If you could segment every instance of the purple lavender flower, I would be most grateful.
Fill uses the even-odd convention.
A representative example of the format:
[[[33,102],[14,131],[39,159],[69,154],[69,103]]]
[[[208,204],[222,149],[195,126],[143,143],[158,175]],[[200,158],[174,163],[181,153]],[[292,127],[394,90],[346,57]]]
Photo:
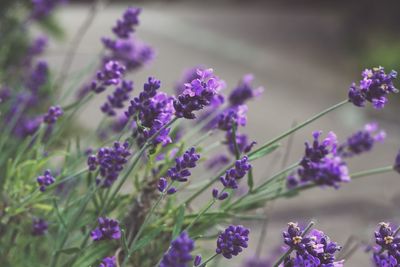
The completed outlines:
[[[55,182],[55,178],[51,175],[51,171],[49,170],[45,170],[44,174],[40,176],[37,177],[37,183],[38,183],[40,187],[39,188],[41,192],[45,192],[46,191],[46,187],[54,183]]]
[[[400,151],[399,151],[396,157],[394,166],[394,170],[398,172],[399,174],[400,172]]]
[[[122,81],[122,77],[125,71],[125,66],[121,65],[118,61],[112,61],[112,60],[105,63],[102,70],[97,72],[96,79],[97,80],[92,81],[91,86],[91,90],[97,93],[100,93],[106,90],[107,87],[111,85],[117,85]]]
[[[176,82],[174,88],[175,94],[178,95],[182,94],[186,88],[186,86],[185,85],[198,78],[199,78],[197,71],[199,69],[204,69],[204,66],[199,65],[199,66],[192,67],[184,70],[179,81]]]
[[[196,166],[196,162],[200,159],[200,155],[196,153],[194,146],[188,150],[181,156],[175,159],[175,166],[171,167],[166,173],[167,177],[174,181],[180,182],[184,182],[188,181],[188,178],[191,174],[190,169],[195,168]],[[159,179],[159,184],[158,188],[160,192],[164,192],[164,191],[167,186],[167,180],[163,177]],[[172,193],[172,190],[169,194],[174,194],[176,190]]]
[[[109,218],[105,218],[99,217],[98,220],[99,226],[92,231],[91,234],[92,239],[95,241],[107,240],[120,239],[121,235],[120,227],[119,226],[119,222],[115,220]]]
[[[31,232],[33,236],[39,236],[43,235],[47,232],[48,228],[48,223],[44,220],[40,218],[34,218],[32,222],[32,232]]]
[[[220,177],[220,180],[224,187],[229,188],[235,189],[238,188],[238,181],[245,176],[252,166],[251,165],[248,161],[248,158],[249,157],[245,156],[241,159],[236,161],[234,167],[226,171],[225,176]]]
[[[125,113],[127,117],[134,117],[134,121],[137,123],[134,135],[139,145],[141,145],[160,130],[163,126],[171,121],[174,110],[172,103],[173,99],[163,92],[156,91],[160,88],[160,81],[150,76],[147,83],[144,84],[144,90],[130,102],[130,105]],[[170,128],[164,128],[156,137],[152,142],[155,145],[160,144],[165,145],[172,142],[171,138],[169,136]]]
[[[313,266],[318,267],[318,266],[329,267],[342,267],[344,262],[345,261],[335,261],[335,253],[342,248],[334,242],[330,241],[330,238],[322,232],[318,230],[311,230],[308,234],[301,230],[297,223],[289,223],[288,230],[283,233],[284,242],[293,250],[295,255],[290,255],[284,259],[284,266],[287,267]]]
[[[248,108],[246,105],[238,105],[240,106],[235,106],[231,107],[226,110],[221,114],[218,117],[218,128],[225,131],[231,131],[233,127],[235,124],[236,130],[238,126],[245,126],[247,122],[247,117],[246,115]]]
[[[138,17],[141,12],[140,8],[129,7],[125,12],[122,19],[117,20],[117,25],[113,28],[113,32],[120,38],[124,39],[129,37],[131,33],[133,33],[135,29],[134,27],[138,25],[139,21]]]
[[[252,98],[257,97],[264,91],[264,88],[262,87],[253,88],[251,84],[255,77],[251,74],[246,74],[239,83],[237,87],[232,91],[229,97],[229,102],[231,106],[238,106],[243,104]]]
[[[194,262],[194,266],[197,266],[201,264],[202,259],[201,255],[196,255]]]
[[[389,74],[386,74],[383,67],[379,67],[371,69],[365,69],[362,73],[362,79],[357,86],[354,82],[349,90],[349,101],[355,105],[361,107],[365,106],[365,102],[367,101],[372,103],[375,109],[382,109],[387,102],[388,101],[387,96],[390,93],[396,93],[399,91],[394,87],[393,81],[397,76],[397,72],[392,70]]]
[[[112,148],[104,147],[99,149],[97,155],[92,155],[88,157],[87,162],[90,171],[95,171],[99,166],[99,171],[100,175],[103,179],[103,181],[98,179],[97,182],[103,187],[110,187],[118,177],[124,166],[127,162],[127,158],[132,154],[129,151],[129,145],[126,141],[125,143],[115,142]]]
[[[364,126],[364,129],[357,132],[350,136],[345,143],[339,146],[338,151],[339,155],[343,157],[350,157],[364,153],[370,151],[373,147],[376,142],[383,142],[386,136],[385,132],[382,130],[378,131],[378,125],[375,123],[369,123]]]
[[[256,143],[255,141],[249,142],[249,139],[247,135],[236,132],[236,143],[238,150],[240,154],[245,153],[247,153],[251,151],[253,147]],[[236,151],[235,143],[234,141],[235,139],[232,131],[227,131],[225,135],[225,142],[228,146],[229,152],[235,155]]]
[[[29,90],[31,90],[31,92],[35,94],[36,93],[47,83],[49,74],[48,66],[46,62],[44,61],[39,61],[34,68],[31,73],[30,76],[27,81],[26,85]]]
[[[34,58],[35,57],[41,54],[42,54],[46,47],[48,41],[46,36],[38,36],[40,37],[36,38],[28,48],[24,59],[23,60],[23,65],[25,65],[21,67],[30,67]]]
[[[194,248],[194,242],[189,236],[186,231],[180,234],[176,239],[171,242],[171,245],[167,252],[164,255],[162,259],[159,267],[190,267],[194,256],[190,255]]]
[[[117,114],[115,110],[116,109],[120,109],[124,107],[124,102],[130,99],[130,92],[134,91],[133,90],[133,82],[131,81],[127,81],[123,80],[121,84],[121,86],[116,88],[112,95],[109,95],[107,99],[108,101],[102,105],[101,110],[105,113],[110,116],[114,116]]]
[[[39,20],[43,19],[50,15],[51,12],[58,6],[67,2],[67,0],[31,0],[32,4],[33,4],[33,8],[30,16],[32,19]]]
[[[207,161],[206,166],[208,169],[212,169],[226,165],[228,162],[229,164],[229,157],[223,154],[219,155],[217,155],[212,158],[211,158]]]
[[[350,180],[346,163],[342,159],[337,152],[337,142],[335,134],[331,131],[326,138],[321,143],[319,139],[321,132],[313,132],[314,141],[311,146],[307,141],[306,144],[305,154],[300,162],[299,167],[296,172],[297,176],[294,174],[289,175],[287,182],[287,187],[292,188],[301,184],[302,185],[309,183],[314,183],[318,185],[329,186],[336,188],[343,182],[349,182]]]
[[[387,223],[380,223],[379,227],[375,233],[375,241],[377,245],[374,249],[373,255],[373,259],[375,266],[380,267],[393,266],[397,266],[400,261],[400,239],[397,235],[397,230],[393,231],[391,226]]]
[[[250,231],[246,228],[240,225],[236,226],[231,224],[228,228],[218,236],[216,254],[222,254],[225,258],[229,259],[243,251],[243,248],[247,248],[248,246],[249,235]]]
[[[50,124],[54,124],[58,119],[60,117],[63,115],[63,111],[61,107],[57,105],[58,106],[51,106],[48,110],[47,114],[44,115],[43,120],[45,123]]]
[[[114,40],[107,38],[103,38],[102,41],[105,47],[109,52],[104,59],[106,61],[111,60],[115,60],[120,62],[125,65],[127,71],[133,71],[139,68],[148,64],[153,60],[155,56],[155,52],[153,48],[149,45],[142,42],[137,39],[132,37],[132,38],[120,40]]]
[[[198,111],[211,104],[213,99],[217,96],[219,92],[224,86],[224,82],[214,75],[212,69],[198,69],[197,72],[199,78],[193,80],[189,83],[185,84],[186,87],[182,94],[179,95],[174,101],[175,115],[180,118],[192,119],[196,118],[194,111]]]
[[[110,257],[107,257],[103,259],[99,266],[100,267],[117,267],[116,262],[116,257],[114,256]]]

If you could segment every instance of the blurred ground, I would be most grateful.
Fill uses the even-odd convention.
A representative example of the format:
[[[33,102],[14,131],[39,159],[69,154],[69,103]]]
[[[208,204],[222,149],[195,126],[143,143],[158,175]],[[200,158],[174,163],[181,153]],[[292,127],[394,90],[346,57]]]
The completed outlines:
[[[141,38],[155,47],[157,51],[157,58],[151,66],[133,77],[138,91],[148,75],[153,75],[162,80],[164,88],[171,88],[184,68],[200,64],[213,67],[218,75],[226,80],[231,89],[244,73],[254,73],[257,83],[264,86],[266,90],[262,98],[250,104],[249,123],[246,132],[260,144],[288,128],[295,121],[299,122],[345,98],[349,84],[359,78],[359,71],[343,50],[343,24],[341,12],[301,8],[289,10],[273,6],[229,6],[185,5],[181,3],[168,5],[157,4],[144,6],[140,27],[138,33]],[[264,249],[265,255],[281,242],[281,232],[289,221],[307,222],[310,218],[316,220],[318,228],[322,229],[342,245],[350,234],[366,240],[373,236],[373,229],[378,222],[388,220],[399,223],[399,175],[388,174],[372,177],[367,177],[343,187],[337,191],[330,189],[317,189],[305,192],[299,198],[279,201],[269,215],[271,219]],[[370,111],[368,117],[366,111],[349,106],[333,113],[296,134],[289,162],[293,162],[301,157],[304,141],[316,129],[335,131],[342,140],[353,131],[369,121],[371,115],[375,116],[378,112]],[[92,61],[101,51],[100,37],[110,35],[110,28],[126,6],[109,6],[99,13],[80,47],[72,70],[79,72]],[[391,164],[400,144],[399,117],[393,116],[394,120],[379,120],[380,124],[388,133],[386,144],[377,146],[375,152],[350,162],[351,172]],[[74,5],[60,11],[61,24],[66,27],[67,42],[51,46],[49,57],[53,66],[60,66],[70,37],[74,35],[88,11],[88,6]],[[98,97],[80,118],[86,128],[94,128],[101,119],[99,108],[104,99]],[[265,159],[255,165],[257,177],[263,178],[279,169],[280,163],[271,167]],[[348,262],[347,266],[369,266],[369,258],[359,250]],[[246,255],[251,255],[256,246],[258,225],[249,225],[252,229],[252,243]],[[228,263],[237,266],[243,257]],[[396,102],[393,96],[391,103]]]

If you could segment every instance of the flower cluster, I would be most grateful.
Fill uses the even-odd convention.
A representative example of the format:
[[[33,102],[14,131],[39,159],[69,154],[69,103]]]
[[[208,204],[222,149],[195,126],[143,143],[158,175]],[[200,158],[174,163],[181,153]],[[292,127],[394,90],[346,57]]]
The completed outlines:
[[[230,169],[226,171],[225,176],[220,177],[220,180],[226,189],[227,188],[237,189],[239,180],[244,177],[251,168],[252,167],[250,163],[248,162],[248,158],[249,157],[245,156],[241,159],[236,161],[233,168]]]
[[[196,118],[194,112],[201,110],[205,107],[210,105],[212,101],[218,94],[225,84],[220,78],[214,75],[212,69],[198,69],[197,72],[198,77],[190,82],[185,84],[185,89],[174,101],[175,115],[180,118],[192,119]]]
[[[63,111],[61,107],[59,106],[51,106],[48,110],[48,112],[44,115],[43,120],[45,123],[50,124],[54,124],[57,120],[57,119],[63,115]]]
[[[194,146],[188,150],[181,156],[175,159],[175,166],[171,167],[166,173],[166,177],[168,177],[173,181],[180,182],[184,182],[188,181],[188,177],[192,174],[189,169],[196,167],[196,162],[200,159],[200,155],[196,153]],[[158,184],[158,189],[160,192],[164,192],[168,186],[167,178],[161,177]],[[173,194],[176,192],[176,188],[170,187],[167,192],[169,194]]]
[[[94,241],[120,239],[121,235],[120,227],[118,221],[109,218],[105,218],[99,217],[98,220],[98,227],[94,229],[91,233],[91,236]]]
[[[363,130],[358,131],[349,137],[346,142],[338,147],[338,154],[343,157],[350,157],[364,153],[370,151],[373,147],[376,142],[383,142],[386,136],[385,132],[382,130],[378,131],[378,125],[375,123],[370,123],[365,125]]]
[[[130,105],[125,113],[127,117],[133,117],[136,124],[134,135],[139,145],[143,145],[147,140],[157,133],[159,133],[153,139],[152,143],[155,145],[160,144],[165,145],[172,142],[169,136],[170,128],[161,129],[171,121],[174,110],[172,103],[173,99],[163,92],[159,92],[160,85],[160,81],[152,77],[148,77],[148,82],[144,84],[144,89],[139,95],[139,96],[130,101]]]
[[[37,177],[37,183],[39,184],[39,188],[41,192],[45,192],[46,191],[46,187],[54,183],[55,182],[55,178],[52,175],[50,170],[46,170],[43,175]]]
[[[32,222],[32,235],[36,236],[40,236],[45,234],[47,232],[48,228],[48,224],[44,219],[38,218],[34,218]]]
[[[399,151],[395,159],[394,167],[393,167],[395,171],[398,171],[396,172],[400,173],[400,151]]]
[[[371,102],[375,109],[382,109],[387,102],[388,101],[387,96],[390,93],[396,93],[399,91],[394,87],[393,81],[397,76],[397,72],[392,70],[389,74],[386,74],[383,67],[379,67],[371,69],[365,69],[362,73],[362,79],[359,83],[359,86],[353,83],[349,90],[349,101],[355,105],[359,107],[365,106],[366,101]]]
[[[254,81],[254,76],[251,74],[246,74],[242,79],[237,86],[230,94],[228,99],[231,106],[237,106],[245,104],[248,100],[252,99],[252,98],[260,96],[264,89],[263,87],[259,87],[255,88],[252,85],[253,79]]]
[[[321,131],[318,131],[313,133],[314,140],[311,146],[308,142],[304,143],[306,147],[305,154],[300,162],[299,167],[296,173],[298,175],[292,174],[287,178],[287,184],[288,188],[292,188],[302,184],[314,183],[318,185],[331,186],[338,188],[340,183],[345,182],[349,182],[350,180],[346,163],[345,163],[337,152],[337,142],[335,134],[332,132],[329,133],[327,138],[320,142]]]
[[[33,8],[30,16],[32,19],[39,20],[43,19],[50,15],[51,12],[59,5],[67,2],[67,0],[32,0]]]
[[[397,230],[393,231],[390,225],[386,223],[380,223],[377,231],[375,231],[375,241],[378,246],[374,248],[373,259],[376,267],[397,266],[400,264],[400,237],[397,237]]]
[[[117,25],[113,28],[113,32],[120,38],[127,38],[131,35],[130,34],[134,32],[134,27],[138,25],[139,21],[138,17],[141,12],[140,8],[129,7],[125,12],[122,19],[117,20]]]
[[[25,56],[23,60],[23,62],[24,66],[21,67],[31,66],[33,59],[37,56],[43,53],[47,45],[48,40],[46,36],[40,36],[33,40],[33,41],[28,48]]]
[[[244,126],[246,125],[247,121],[247,117],[246,115],[248,108],[246,105],[240,105],[238,106],[233,106],[227,109],[221,114],[219,115],[218,122],[218,128],[224,131],[232,131],[233,127]]]
[[[296,223],[290,223],[287,231],[283,232],[284,243],[295,252],[295,255],[289,255],[284,260],[284,267],[316,266],[327,267],[332,266],[339,267],[343,266],[344,261],[335,261],[335,253],[342,248],[335,243],[329,240],[331,239],[322,232],[315,229],[307,233],[300,229]]]
[[[102,70],[98,71],[96,75],[96,79],[92,81],[91,86],[91,90],[97,93],[100,93],[106,90],[107,87],[111,85],[117,85],[122,81],[122,77],[125,71],[125,66],[124,66],[117,61],[111,61],[113,60],[106,62],[103,67]]]
[[[49,74],[48,64],[44,61],[39,61],[35,66],[30,75],[28,80],[27,81],[26,86],[33,94],[37,94],[37,93],[41,88],[43,86],[47,83]]]
[[[170,248],[168,250],[164,255],[159,266],[160,267],[186,267],[190,266],[190,262],[193,260],[193,256],[191,254],[194,248],[194,241],[191,239],[186,231],[183,231],[177,238],[171,242]],[[198,262],[198,258],[196,257],[196,258]]]
[[[116,60],[122,63],[126,66],[127,71],[132,71],[137,69],[149,63],[154,59],[155,53],[152,47],[142,42],[136,38],[132,37],[128,39],[121,39],[113,40],[109,38],[103,38],[102,40],[104,47],[110,52],[104,56],[104,61],[112,60]]]
[[[234,226],[236,225],[230,225],[224,232],[220,233],[217,239],[217,245],[216,254],[222,254],[225,258],[229,259],[243,251],[243,249],[248,247],[249,236],[250,230],[240,225]]]
[[[107,257],[103,259],[99,266],[100,267],[115,267],[117,266],[116,261],[116,257],[114,256],[110,257]]]
[[[88,157],[87,162],[90,171],[95,171],[99,166],[99,171],[100,175],[104,180],[97,179],[97,183],[104,187],[110,187],[118,177],[123,168],[127,161],[127,159],[131,154],[129,151],[129,145],[126,141],[125,143],[115,142],[112,148],[104,147],[99,149],[96,155],[91,155]]]
[[[101,110],[105,113],[110,116],[114,116],[117,114],[115,110],[116,109],[120,109],[124,107],[124,102],[128,101],[130,98],[130,94],[133,90],[133,82],[131,81],[127,81],[123,80],[120,86],[116,88],[112,95],[107,96],[107,102],[102,105]]]

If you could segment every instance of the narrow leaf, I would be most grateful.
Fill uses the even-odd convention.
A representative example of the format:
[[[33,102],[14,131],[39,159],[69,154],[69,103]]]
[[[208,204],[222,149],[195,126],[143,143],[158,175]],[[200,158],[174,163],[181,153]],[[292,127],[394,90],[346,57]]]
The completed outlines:
[[[174,240],[180,233],[181,232],[184,219],[185,207],[186,206],[182,205],[179,208],[178,213],[175,224],[172,235],[172,239]]]
[[[253,190],[254,182],[252,170],[251,168],[248,173],[248,179],[247,181],[249,189],[249,192],[252,192]]]
[[[157,227],[151,231],[146,235],[143,238],[139,239],[139,240],[133,248],[132,252],[136,251],[142,248],[148,244],[158,236],[162,230],[162,228],[161,227]]]
[[[249,157],[249,161],[252,161],[262,157],[271,153],[277,149],[280,145],[280,143],[275,143],[275,144],[259,149],[254,153],[250,153]]]

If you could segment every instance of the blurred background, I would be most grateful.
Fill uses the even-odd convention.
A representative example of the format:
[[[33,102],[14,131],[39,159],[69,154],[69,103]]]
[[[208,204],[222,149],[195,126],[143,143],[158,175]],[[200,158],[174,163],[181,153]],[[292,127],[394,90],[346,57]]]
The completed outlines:
[[[244,131],[260,144],[282,132],[296,122],[300,122],[314,114],[346,98],[349,84],[360,79],[360,73],[364,68],[382,65],[387,69],[400,70],[400,31],[399,1],[288,1],[168,1],[111,1],[97,9],[77,50],[70,74],[75,75],[90,64],[102,51],[100,37],[111,35],[111,28],[127,6],[132,5],[144,7],[137,35],[156,49],[156,58],[149,66],[132,76],[138,91],[149,75],[155,76],[162,81],[164,90],[170,92],[184,69],[201,64],[212,67],[228,84],[227,92],[235,86],[244,73],[255,74],[255,83],[265,87],[264,95],[250,104],[248,125]],[[350,234],[360,240],[370,241],[376,224],[382,221],[400,222],[400,176],[393,173],[370,177],[366,177],[335,190],[329,188],[306,191],[295,199],[280,200],[265,211],[269,219],[267,234],[261,254],[267,257],[281,242],[281,233],[289,221],[307,222],[311,219],[315,220],[319,229],[323,230],[339,243],[344,244]],[[341,141],[368,122],[377,120],[388,136],[384,144],[378,144],[373,152],[350,161],[351,172],[392,164],[400,143],[399,95],[393,95],[384,111],[376,111],[371,108],[361,109],[349,105],[312,124],[295,135],[290,149],[289,164],[303,156],[304,140],[310,139],[313,130],[335,131]],[[55,73],[60,68],[73,39],[91,12],[93,1],[71,1],[57,11],[57,18],[64,33],[62,38],[53,39],[46,56]],[[255,177],[264,178],[282,168],[282,157],[287,145],[284,141],[281,151],[275,153],[255,166]],[[99,97],[79,116],[84,128],[95,129],[101,118],[100,107],[105,98]],[[233,261],[221,261],[220,265],[238,266],[245,257],[253,255],[256,249],[261,224],[251,223],[251,245],[245,254]],[[369,257],[360,248],[348,261],[347,266],[369,266]],[[67,90],[79,90],[76,86],[69,86]]]

